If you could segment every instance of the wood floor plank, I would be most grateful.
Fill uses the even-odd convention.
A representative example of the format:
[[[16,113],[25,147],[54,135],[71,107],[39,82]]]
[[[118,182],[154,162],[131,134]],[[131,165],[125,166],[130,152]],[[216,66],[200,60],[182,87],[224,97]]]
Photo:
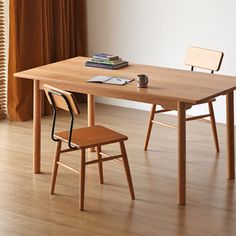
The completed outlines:
[[[104,185],[99,185],[99,174],[97,165],[88,166],[86,171],[85,212],[79,212],[79,177],[60,167],[54,196],[48,196],[55,144],[50,139],[51,117],[44,117],[42,121],[42,175],[32,175],[32,121],[19,123],[19,122],[0,121],[0,235],[8,236],[51,235],[62,236],[67,235],[106,236],[110,235],[125,236],[176,236],[226,236],[236,235],[236,191],[235,182],[227,180],[227,175],[225,135],[225,126],[217,124],[221,151],[219,155],[215,155],[214,142],[212,138],[210,124],[204,122],[194,121],[187,125],[187,206],[176,206],[177,148],[177,134],[175,130],[155,125],[151,137],[148,152],[143,152],[143,143],[148,112],[99,104],[96,105],[96,123],[123,133],[129,137],[126,145],[136,197],[136,201],[131,201],[122,165],[115,162],[104,163]],[[63,160],[71,165],[79,167],[79,152],[72,152],[61,155]],[[76,127],[86,126],[86,106],[82,104],[80,119],[75,122]],[[61,112],[58,123],[61,130],[68,128],[66,116]],[[159,115],[159,119],[166,122],[176,123],[176,116]],[[111,145],[102,149],[106,153],[119,152],[117,146]],[[89,159],[95,158],[97,153],[87,153]]]

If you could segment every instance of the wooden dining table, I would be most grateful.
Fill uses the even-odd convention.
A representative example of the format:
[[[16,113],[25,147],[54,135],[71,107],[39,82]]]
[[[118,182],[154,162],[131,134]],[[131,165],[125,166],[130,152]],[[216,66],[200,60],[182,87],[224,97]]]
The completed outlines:
[[[186,115],[186,108],[190,105],[197,105],[216,97],[223,95],[226,97],[226,119],[227,141],[227,153],[228,179],[235,179],[234,144],[234,91],[236,88],[236,76],[231,76],[198,72],[191,72],[191,71],[130,63],[128,67],[116,70],[111,70],[98,68],[86,67],[85,62],[90,58],[82,57],[77,57],[46,65],[23,71],[14,74],[15,77],[33,80],[34,84],[33,136],[33,169],[34,173],[40,173],[41,169],[41,105],[43,85],[48,84],[66,90],[88,94],[88,126],[95,126],[95,96],[102,96],[142,102],[152,104],[162,104],[168,102],[176,102],[178,119],[178,134],[177,157],[178,168],[177,185],[177,203],[183,205],[186,203],[186,123],[185,119]],[[123,86],[93,83],[88,83],[87,80],[99,75],[110,76],[123,76],[132,78],[136,78],[137,74],[146,74],[149,79],[148,88],[137,88],[136,80]]]

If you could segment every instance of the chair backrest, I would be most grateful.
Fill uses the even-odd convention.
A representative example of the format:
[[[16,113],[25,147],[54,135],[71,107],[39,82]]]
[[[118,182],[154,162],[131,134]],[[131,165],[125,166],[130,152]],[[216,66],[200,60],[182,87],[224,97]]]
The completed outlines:
[[[212,73],[219,70],[221,65],[224,54],[220,51],[218,51],[207,49],[192,46],[188,48],[187,54],[185,60],[185,64],[191,66],[191,71],[195,67],[204,69],[211,70]]]
[[[79,109],[75,99],[74,94],[48,85],[44,85],[44,89],[50,104],[53,106],[60,108],[69,112],[71,108],[71,111],[75,114],[80,114]]]
[[[68,140],[68,145],[70,149],[74,149],[77,147],[74,147],[71,143],[73,129],[74,119],[74,114],[78,114],[80,113],[74,96],[72,93],[53,87],[48,85],[44,85],[44,89],[48,99],[53,108],[53,119],[51,135],[52,140],[57,142],[60,141],[54,134],[55,129],[57,109],[55,108],[60,108],[62,109],[70,112],[71,119],[70,124]]]

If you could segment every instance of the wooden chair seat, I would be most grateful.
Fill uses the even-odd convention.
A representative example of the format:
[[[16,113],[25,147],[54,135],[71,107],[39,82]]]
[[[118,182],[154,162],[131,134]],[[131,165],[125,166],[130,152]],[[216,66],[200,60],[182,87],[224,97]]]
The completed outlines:
[[[128,137],[105,127],[96,125],[96,126],[80,128],[78,129],[74,129],[72,133],[71,144],[79,149],[84,148],[89,148],[91,147],[104,145],[117,142],[124,141],[128,139]],[[68,142],[69,135],[69,131],[63,131],[65,132],[60,132],[55,134],[55,137],[60,139],[65,142]]]

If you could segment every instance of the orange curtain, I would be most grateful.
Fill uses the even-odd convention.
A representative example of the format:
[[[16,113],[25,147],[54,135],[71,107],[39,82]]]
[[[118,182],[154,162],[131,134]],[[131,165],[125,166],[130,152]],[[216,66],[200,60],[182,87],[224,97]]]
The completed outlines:
[[[24,79],[17,79],[13,77],[13,73],[20,71],[80,55],[86,55],[86,21],[85,10],[86,12],[85,0],[10,0],[10,9],[9,13],[10,23],[9,48],[8,96],[8,115],[10,120],[19,121],[24,121],[32,118],[33,108],[33,81]],[[44,107],[45,113],[49,113],[49,105],[45,102]]]

